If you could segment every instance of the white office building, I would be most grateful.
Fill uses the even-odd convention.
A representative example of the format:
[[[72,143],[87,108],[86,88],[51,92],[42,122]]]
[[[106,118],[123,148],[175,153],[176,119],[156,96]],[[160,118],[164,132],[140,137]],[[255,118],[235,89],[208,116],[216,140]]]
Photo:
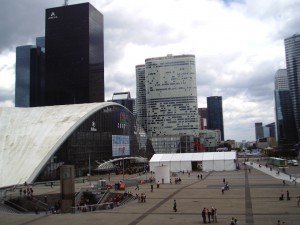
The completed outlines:
[[[147,119],[147,126],[148,136],[152,137],[191,135],[197,136],[199,132],[199,123],[197,103],[197,89],[196,80],[195,57],[194,55],[180,55],[176,56],[168,55],[164,57],[149,58],[145,60],[145,75],[146,97]]]

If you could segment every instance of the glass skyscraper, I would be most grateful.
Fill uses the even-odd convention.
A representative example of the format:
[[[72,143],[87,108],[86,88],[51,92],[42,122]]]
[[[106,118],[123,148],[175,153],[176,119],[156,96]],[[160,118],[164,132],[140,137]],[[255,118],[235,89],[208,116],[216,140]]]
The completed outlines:
[[[43,74],[44,70],[44,53],[41,48],[42,47],[37,47],[33,45],[27,45],[23,46],[18,46],[16,49],[16,71],[15,94],[15,107],[32,107],[39,106],[43,105],[43,95],[44,91],[43,86],[44,78]]]
[[[293,110],[296,126],[298,137],[298,142],[300,138],[300,34],[296,34],[284,40],[285,44],[286,63],[287,69],[287,74],[289,86],[290,93],[293,109]]]
[[[212,97],[207,97],[207,129],[214,130],[220,130],[221,132],[221,140],[224,141],[224,133],[223,116],[222,101],[222,97],[220,96],[210,96]]]
[[[70,5],[54,8],[46,9],[46,35],[45,40],[46,54],[45,101],[45,105],[56,105],[99,102],[104,102],[104,57],[103,34],[103,15],[89,3],[81,3],[83,4]]]
[[[295,122],[292,104],[287,75],[286,69],[281,69],[276,72],[275,77],[275,89],[274,93],[275,97],[275,109],[276,119],[277,135],[277,139],[278,145],[280,149],[287,149],[292,148],[297,141],[297,135]]]

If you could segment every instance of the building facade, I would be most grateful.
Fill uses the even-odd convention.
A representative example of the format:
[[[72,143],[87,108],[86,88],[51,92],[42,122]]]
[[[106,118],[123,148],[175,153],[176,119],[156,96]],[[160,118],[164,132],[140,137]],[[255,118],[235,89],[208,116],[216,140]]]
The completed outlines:
[[[210,96],[212,97],[207,97],[207,129],[213,130],[217,130],[217,129],[221,131],[221,140],[224,141],[224,133],[223,116],[222,101],[222,97],[220,96]]]
[[[33,45],[26,45],[24,46],[18,46],[16,49],[16,62],[15,73],[16,77],[15,88],[15,107],[32,107],[39,106],[43,105],[44,87],[44,59],[45,55],[41,48]]]
[[[296,128],[293,108],[292,103],[289,87],[287,75],[287,71],[285,69],[281,69],[276,72],[275,77],[275,89],[274,93],[275,99],[275,105],[276,127],[276,136],[279,149],[285,149],[292,148],[297,141],[297,133]]]
[[[198,108],[199,120],[200,124],[199,125],[200,130],[203,130],[207,129],[207,108]]]
[[[117,103],[124,106],[125,107],[134,114],[134,111],[135,99],[132,99],[130,93],[131,92],[118,92],[113,94],[112,100],[109,100],[109,101]]]
[[[295,121],[297,134],[298,134],[298,142],[300,139],[300,68],[300,34],[296,34],[291,37],[287,38],[284,40],[285,46],[286,64],[287,68],[287,74],[289,86],[290,93]]]
[[[146,99],[146,95],[145,76],[145,65],[137,65],[135,69],[136,69],[136,112],[138,121],[147,133],[147,116]]]
[[[197,100],[196,72],[195,67],[195,55],[180,55],[176,56],[168,55],[165,57],[149,58],[145,60],[145,75],[146,97],[147,119],[147,129],[149,137],[157,137],[178,135],[179,136],[184,135],[197,136],[198,134],[199,126]]]
[[[258,122],[256,123],[255,124],[255,134],[256,140],[263,138],[264,138],[264,133],[263,126],[262,122]]]
[[[104,102],[104,56],[103,33],[103,15],[89,3],[81,3],[83,4],[70,5],[54,8],[46,9],[46,34],[45,38],[46,56],[45,96],[45,105],[59,105],[98,102]]]

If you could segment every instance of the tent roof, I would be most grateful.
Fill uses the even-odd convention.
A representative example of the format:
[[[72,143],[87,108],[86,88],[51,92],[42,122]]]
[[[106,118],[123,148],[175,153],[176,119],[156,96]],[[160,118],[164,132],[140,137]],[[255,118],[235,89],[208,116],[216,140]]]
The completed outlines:
[[[179,161],[200,161],[219,160],[232,160],[236,159],[236,152],[232,151],[233,152],[215,152],[187,153],[183,153],[163,154],[154,154],[149,163],[154,162],[161,162],[174,161],[172,162]]]

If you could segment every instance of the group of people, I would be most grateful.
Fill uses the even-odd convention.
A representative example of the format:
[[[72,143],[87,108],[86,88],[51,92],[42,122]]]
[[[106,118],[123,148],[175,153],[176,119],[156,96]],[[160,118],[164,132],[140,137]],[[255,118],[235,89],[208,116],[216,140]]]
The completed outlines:
[[[239,223],[237,219],[237,218],[232,217],[230,224],[231,225],[238,225]]]
[[[210,208],[212,209],[207,208],[203,208],[202,213],[203,224],[204,223],[218,222],[217,221],[217,209],[216,209],[213,207]]]
[[[137,200],[138,198],[138,202],[143,203],[147,202],[146,201],[146,194],[145,193],[141,193],[141,195],[137,194],[136,195]]]

